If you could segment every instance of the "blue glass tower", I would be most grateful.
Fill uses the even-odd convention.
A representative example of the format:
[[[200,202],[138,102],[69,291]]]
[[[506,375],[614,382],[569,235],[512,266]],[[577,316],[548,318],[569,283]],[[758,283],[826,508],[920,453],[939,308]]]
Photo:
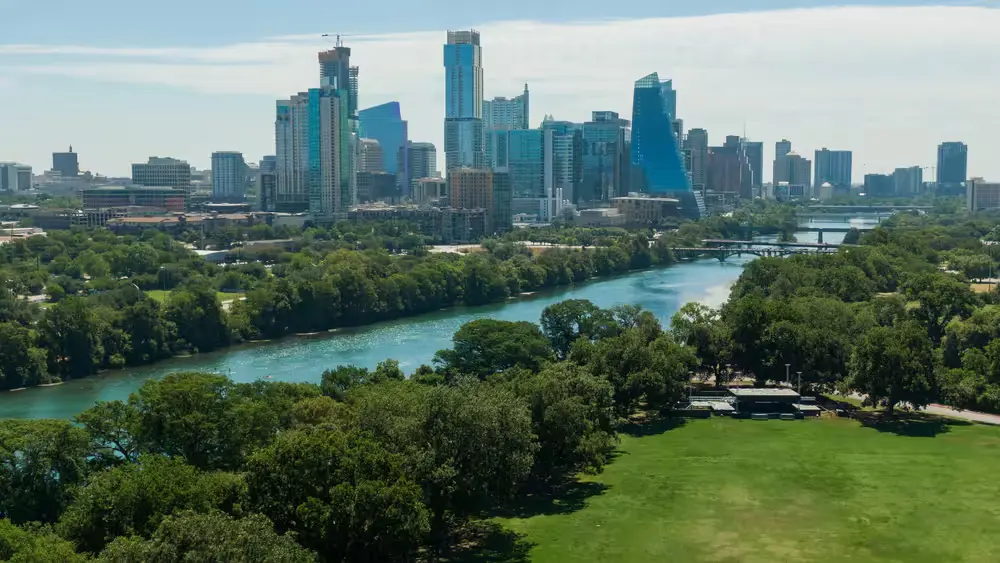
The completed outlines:
[[[673,124],[676,100],[676,95],[669,81],[661,83],[655,72],[636,81],[634,87],[631,144],[631,158],[634,182],[638,190],[649,194],[676,197],[681,200],[681,207],[688,216],[700,216],[704,211],[704,205],[693,191]]]
[[[482,168],[486,165],[484,140],[483,105],[483,74],[480,35],[476,30],[464,31],[448,31],[447,43],[444,47],[443,60],[445,71],[445,143],[446,171],[461,167]]]
[[[358,111],[359,125],[359,133],[361,137],[377,140],[382,149],[384,171],[393,174],[403,173],[403,178],[407,177],[406,151],[399,150],[407,144],[407,121],[401,119],[400,104],[394,101]]]

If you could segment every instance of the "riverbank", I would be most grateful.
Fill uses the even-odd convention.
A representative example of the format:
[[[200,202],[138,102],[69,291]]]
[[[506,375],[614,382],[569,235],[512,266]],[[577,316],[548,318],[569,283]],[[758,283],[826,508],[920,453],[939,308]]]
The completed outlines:
[[[208,371],[226,374],[238,382],[252,382],[270,376],[273,381],[318,382],[323,370],[343,363],[372,368],[386,358],[398,359],[404,371],[411,372],[421,365],[431,363],[436,351],[450,347],[452,335],[465,323],[480,318],[537,322],[546,306],[568,299],[588,299],[602,308],[634,303],[651,312],[664,323],[687,302],[696,301],[715,306],[721,305],[728,296],[729,289],[751,258],[734,258],[724,263],[712,259],[641,271],[538,292],[534,295],[478,307],[458,307],[414,317],[305,337],[290,337],[263,343],[248,343],[215,352],[69,381],[63,386],[45,389],[34,388],[15,394],[0,394],[0,418],[70,418],[101,400],[125,399],[145,381],[180,371]]]

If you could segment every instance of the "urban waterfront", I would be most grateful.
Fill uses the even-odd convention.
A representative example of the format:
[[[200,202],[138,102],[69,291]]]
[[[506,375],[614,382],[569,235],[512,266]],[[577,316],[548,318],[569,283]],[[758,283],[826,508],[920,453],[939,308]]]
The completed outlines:
[[[411,372],[421,364],[430,363],[436,351],[450,347],[452,334],[462,325],[474,319],[488,317],[504,320],[537,322],[546,306],[567,299],[587,299],[602,307],[635,304],[651,311],[664,323],[686,302],[697,301],[716,307],[728,298],[730,288],[752,256],[732,257],[721,263],[713,258],[638,272],[510,300],[504,303],[472,308],[454,308],[432,314],[318,335],[294,337],[272,342],[251,343],[213,353],[164,361],[151,366],[111,372],[50,387],[42,387],[0,394],[0,418],[69,418],[91,406],[95,401],[125,399],[145,381],[180,371],[209,371],[227,374],[238,382],[248,382],[269,377],[274,381],[318,382],[323,370],[343,364],[372,368],[382,359],[397,359],[404,371]],[[803,222],[803,226],[818,228],[877,223],[875,218],[860,217],[849,220]],[[799,232],[796,238],[802,242],[816,242],[817,232]],[[826,233],[825,242],[836,243],[843,239],[844,233]]]

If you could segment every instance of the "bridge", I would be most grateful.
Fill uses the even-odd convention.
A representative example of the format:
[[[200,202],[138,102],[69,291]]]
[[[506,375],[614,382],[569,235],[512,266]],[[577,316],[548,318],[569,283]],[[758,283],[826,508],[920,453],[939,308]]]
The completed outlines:
[[[762,257],[784,257],[797,254],[829,254],[836,253],[840,245],[817,243],[802,243],[780,242],[770,243],[751,241],[714,239],[707,239],[702,241],[703,247],[672,247],[671,251],[682,257],[689,257],[710,255],[716,258],[721,262],[732,256],[740,256],[747,254]]]
[[[807,210],[821,212],[825,211],[830,212],[873,213],[886,213],[900,211],[928,211],[933,209],[933,206],[901,205],[893,205],[889,204],[885,205],[828,205],[819,204],[806,206]]]
[[[824,241],[824,233],[848,233],[854,230],[865,232],[873,230],[875,227],[871,225],[858,225],[860,226],[848,227],[817,227],[799,226],[796,231],[807,232],[814,232],[818,233],[818,242],[823,245]]]

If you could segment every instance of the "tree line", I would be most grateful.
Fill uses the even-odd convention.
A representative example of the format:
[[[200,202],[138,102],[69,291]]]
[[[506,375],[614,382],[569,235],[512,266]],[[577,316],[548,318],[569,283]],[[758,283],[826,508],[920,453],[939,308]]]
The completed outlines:
[[[320,385],[265,382],[240,384],[212,373],[177,373],[147,383],[126,401],[101,402],[69,421],[0,421],[0,559],[16,561],[188,562],[231,561],[437,561],[476,547],[491,515],[562,490],[581,472],[598,472],[610,461],[620,423],[641,408],[652,414],[669,412],[677,403],[697,362],[692,350],[675,342],[650,313],[635,307],[600,309],[585,301],[568,301],[547,308],[539,325],[482,319],[465,324],[454,336],[453,345],[406,379],[397,362],[388,359],[372,370],[343,365],[322,373]]]
[[[536,256],[522,245],[491,240],[487,252],[465,255],[428,253],[401,225],[383,225],[381,238],[372,236],[373,226],[362,239],[351,225],[326,229],[307,229],[296,252],[274,249],[241,253],[242,263],[221,266],[208,263],[165,234],[149,232],[137,237],[118,237],[104,230],[66,232],[31,238],[0,247],[0,391],[89,376],[99,370],[147,364],[176,355],[212,351],[243,341],[357,325],[429,312],[461,304],[476,305],[497,302],[519,294],[672,262],[672,255],[663,244],[651,245],[645,235],[625,233],[602,241],[603,245],[581,249],[555,249]],[[44,291],[50,300],[42,307],[23,298]],[[225,291],[231,303],[223,305],[216,293]]]

